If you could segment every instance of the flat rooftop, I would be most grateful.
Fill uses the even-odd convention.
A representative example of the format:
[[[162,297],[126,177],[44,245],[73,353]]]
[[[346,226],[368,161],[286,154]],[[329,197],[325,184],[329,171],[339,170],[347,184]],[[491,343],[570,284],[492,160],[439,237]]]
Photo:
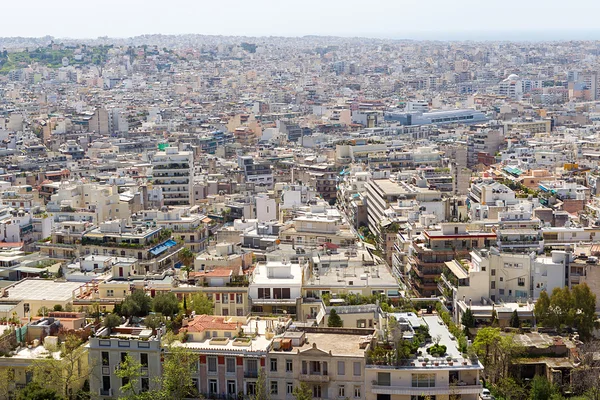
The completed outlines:
[[[304,351],[312,348],[314,343],[318,349],[328,352],[331,351],[333,356],[348,356],[363,357],[365,350],[360,348],[360,343],[364,341],[367,335],[338,334],[330,333],[306,333],[307,344],[306,342],[301,346],[294,346],[292,351]],[[272,351],[272,353],[282,353],[282,351]]]
[[[40,279],[26,279],[16,283],[12,286],[6,288],[8,295],[5,300],[29,300],[56,301],[62,302],[71,300],[73,292],[84,284],[80,282],[62,282]]]

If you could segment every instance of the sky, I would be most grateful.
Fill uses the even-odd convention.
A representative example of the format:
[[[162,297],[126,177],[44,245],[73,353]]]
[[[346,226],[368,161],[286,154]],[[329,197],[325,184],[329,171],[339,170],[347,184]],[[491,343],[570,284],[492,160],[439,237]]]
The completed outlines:
[[[594,0],[348,0],[161,0],[32,0],[26,1],[2,0],[0,4],[0,37],[37,37],[49,35],[59,38],[129,37],[145,34],[192,34],[254,36],[294,36],[313,35],[354,36],[401,39],[471,40],[488,39],[524,40],[551,39],[600,39],[600,28],[597,24],[597,16],[600,11],[600,1]]]

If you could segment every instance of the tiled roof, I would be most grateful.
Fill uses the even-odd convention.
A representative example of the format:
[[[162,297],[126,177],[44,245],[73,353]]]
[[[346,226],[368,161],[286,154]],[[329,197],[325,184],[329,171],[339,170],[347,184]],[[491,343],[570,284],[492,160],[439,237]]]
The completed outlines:
[[[226,317],[221,316],[201,315],[196,317],[191,321],[190,321],[187,327],[188,332],[203,332],[209,330],[227,330],[234,331],[238,329],[238,324],[229,322],[226,322]]]

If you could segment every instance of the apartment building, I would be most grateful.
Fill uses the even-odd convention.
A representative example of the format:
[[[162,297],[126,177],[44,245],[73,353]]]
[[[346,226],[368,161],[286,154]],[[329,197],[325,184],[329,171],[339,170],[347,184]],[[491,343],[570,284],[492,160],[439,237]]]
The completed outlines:
[[[92,398],[99,399],[112,399],[126,395],[119,390],[128,382],[118,377],[115,373],[128,356],[141,365],[141,375],[133,389],[139,392],[155,388],[156,382],[155,378],[161,376],[163,350],[161,346],[161,330],[154,331],[143,326],[129,326],[123,325],[112,329],[103,328],[90,338],[87,346],[89,354],[89,363],[92,369],[89,381]]]
[[[163,204],[167,206],[184,205],[191,205],[194,203],[193,190],[192,191],[194,175],[193,153],[190,151],[180,151],[174,147],[167,147],[162,151],[157,151],[152,158],[153,172],[153,185],[161,189],[163,198]]]
[[[142,275],[150,273],[156,273],[168,268],[174,267],[179,261],[177,255],[183,246],[172,239],[170,231],[157,227],[148,227],[144,224],[130,225],[124,220],[113,220],[104,222],[97,227],[88,230],[82,234],[80,249],[80,255],[98,254],[134,258],[138,260],[138,269],[133,271],[132,274]]]
[[[364,399],[366,395],[365,388],[365,350],[373,339],[373,331],[368,329],[331,330],[325,329],[314,328],[303,331],[288,331],[274,341],[273,345],[267,356],[266,371],[268,378],[267,387],[273,400],[282,400],[292,398],[292,393],[295,387],[302,383],[307,384],[314,398],[325,399]]]
[[[438,399],[443,399],[459,397],[466,400],[476,400],[483,389],[480,379],[480,372],[484,368],[478,360],[465,358],[458,348],[457,342],[437,315],[418,317],[411,313],[394,315],[402,326],[403,332],[413,332],[418,326],[427,326],[432,337],[440,338],[439,343],[446,346],[447,350],[445,355],[441,357],[430,356],[425,358],[421,356],[393,363],[377,360],[367,359],[365,370],[365,400],[399,400],[416,399],[427,397]],[[421,353],[426,354],[425,347]]]
[[[496,234],[492,232],[476,231],[467,230],[467,224],[445,223],[437,230],[427,229],[422,232],[423,239],[414,239],[409,248],[409,254],[407,259],[406,272],[410,275],[412,288],[422,297],[428,297],[437,294],[437,280],[440,276],[446,262],[451,261],[455,258],[467,257],[472,249],[489,247],[496,239]]]
[[[279,314],[284,314],[292,316],[297,314],[297,308],[302,296],[301,292],[304,275],[307,273],[308,263],[305,259],[301,258],[298,263],[292,263],[286,256],[278,260],[269,260],[264,263],[258,263],[250,276],[249,293],[252,304],[252,313]]]
[[[184,246],[194,252],[202,251],[206,246],[208,235],[207,216],[191,212],[191,208],[183,207],[176,208],[172,208],[160,210],[142,210],[136,217],[136,219],[151,224],[151,226],[161,227],[165,230],[171,230],[174,238],[182,241]]]

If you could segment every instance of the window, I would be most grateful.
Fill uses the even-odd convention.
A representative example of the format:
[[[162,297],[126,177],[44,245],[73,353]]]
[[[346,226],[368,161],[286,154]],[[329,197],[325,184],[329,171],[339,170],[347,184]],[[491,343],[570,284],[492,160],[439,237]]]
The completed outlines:
[[[286,360],[286,372],[293,372],[293,360]]]
[[[109,352],[102,352],[102,365],[104,366],[108,366],[109,364]]]
[[[500,277],[499,281],[500,279],[500,282],[503,282],[503,277]]]
[[[345,361],[338,361],[337,366],[337,371],[338,375],[342,375],[341,376],[345,375]]]
[[[382,386],[390,386],[391,384],[391,374],[388,372],[378,372],[377,375],[377,385]]]
[[[525,286],[525,278],[518,278],[518,286]]]
[[[229,302],[229,297],[227,293],[224,293],[222,296],[222,303],[224,304],[228,304]]]
[[[345,385],[339,385],[338,388],[338,397],[340,398],[344,398],[345,396]]]
[[[359,362],[354,362],[353,368],[354,370],[354,376],[361,376],[362,374],[362,370],[361,363]]]
[[[217,380],[215,379],[210,379],[209,382],[209,393],[214,394],[216,394],[218,391]]]
[[[499,293],[500,295],[504,295],[504,289],[499,289]]]
[[[109,391],[111,387],[111,377],[109,376],[103,376],[102,379],[102,389],[105,391]]]
[[[228,380],[227,383],[227,393],[231,395],[236,395],[236,381],[234,380]]]
[[[142,367],[148,367],[148,353],[141,353],[140,356],[140,362]]]
[[[496,283],[495,281],[491,281],[491,289],[496,289]]]
[[[435,374],[426,374],[423,373],[419,374],[412,374],[412,387],[435,387]]]
[[[272,359],[274,358],[270,359],[270,371],[275,372],[277,371],[277,359]]]
[[[236,371],[236,359],[234,358],[228,357],[230,358],[226,358],[226,373],[235,373]]]
[[[141,389],[144,393],[145,392],[149,390],[149,378],[146,378],[142,377],[141,380]]]
[[[261,299],[270,299],[270,288],[258,288],[258,298]]]
[[[114,290],[112,289],[108,289],[107,292],[107,297],[114,297]]]
[[[322,393],[320,385],[314,385],[313,388],[313,397],[316,398],[321,398],[321,393]]]
[[[208,357],[208,372],[211,373],[216,373],[217,371],[217,358],[215,357]]]
[[[121,352],[120,355],[121,363],[124,363],[126,361],[127,353],[125,352]]]
[[[256,382],[247,382],[246,391],[248,396],[249,395],[255,395],[256,393]]]
[[[361,396],[361,387],[359,386],[355,386],[354,389],[354,398],[360,398]]]
[[[495,276],[496,274],[496,270],[495,269],[491,269],[491,276]]]
[[[278,382],[276,381],[271,381],[270,384],[270,393],[276,395],[278,394]]]
[[[357,328],[366,328],[366,320],[364,319],[361,319],[357,320]]]
[[[243,304],[243,295],[238,293],[237,295],[236,293],[236,304]]]
[[[287,382],[286,385],[286,394],[291,395],[293,392],[293,383],[291,382]]]

